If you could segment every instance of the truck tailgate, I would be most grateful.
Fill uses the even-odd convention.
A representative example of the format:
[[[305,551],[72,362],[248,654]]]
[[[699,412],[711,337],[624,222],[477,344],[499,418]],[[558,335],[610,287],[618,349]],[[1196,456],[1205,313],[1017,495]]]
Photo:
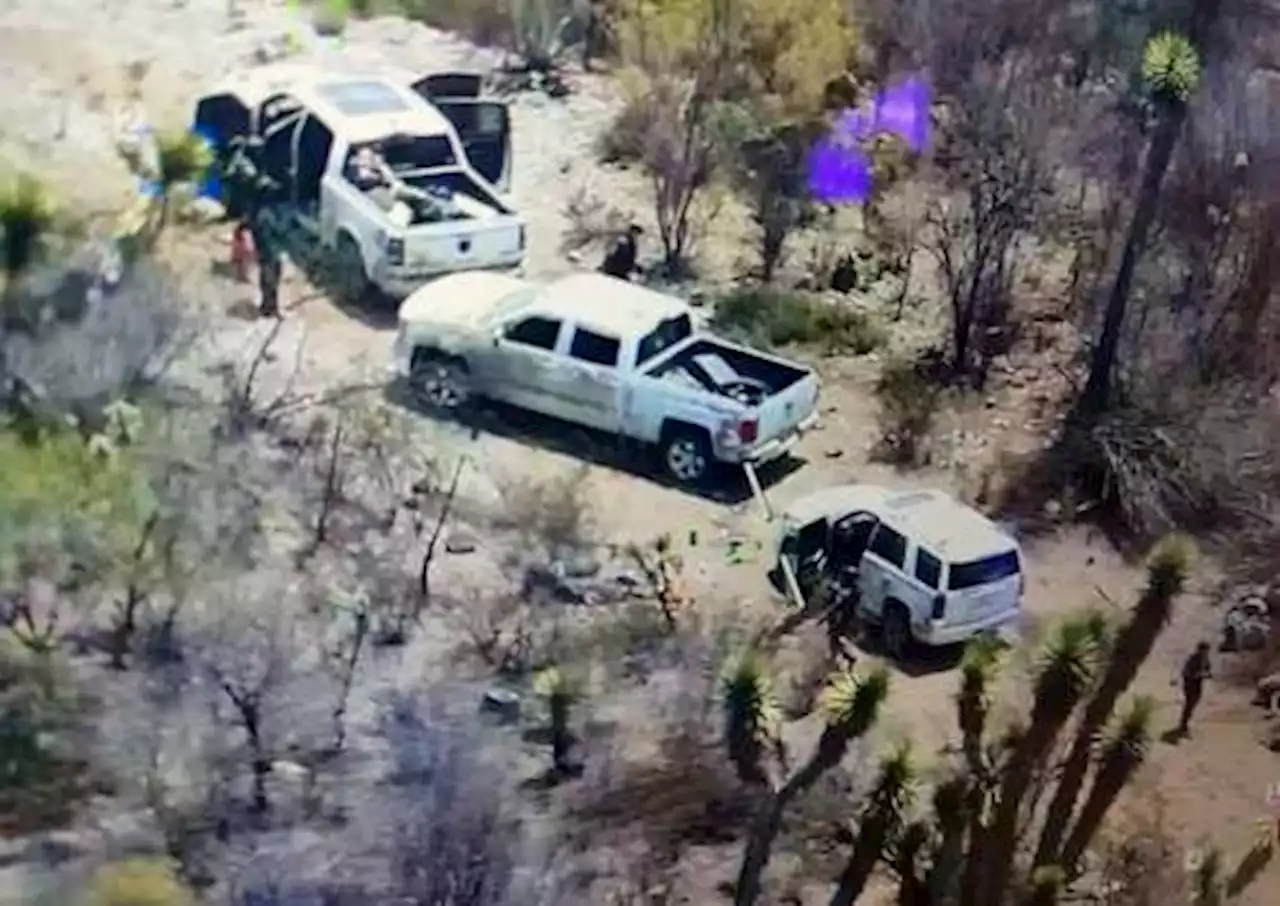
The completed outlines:
[[[820,381],[815,373],[809,372],[802,378],[763,401],[757,409],[758,414],[757,445],[763,445],[786,437],[796,432],[807,419],[816,412]]]
[[[405,265],[412,271],[436,272],[511,266],[520,264],[524,253],[524,230],[522,218],[512,215],[498,215],[486,219],[456,220],[422,226],[414,229],[406,236]]]

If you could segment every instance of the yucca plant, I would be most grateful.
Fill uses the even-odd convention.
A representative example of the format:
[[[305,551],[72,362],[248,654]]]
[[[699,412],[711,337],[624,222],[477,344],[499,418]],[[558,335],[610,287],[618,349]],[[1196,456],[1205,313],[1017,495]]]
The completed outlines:
[[[1034,871],[1031,878],[1030,889],[1027,901],[1027,906],[1056,906],[1061,896],[1066,880],[1064,872],[1056,866],[1044,866]]]
[[[1087,704],[1047,812],[1034,860],[1037,866],[1055,864],[1089,767],[1095,742],[1112,715],[1116,704],[1132,684],[1141,665],[1150,654],[1160,634],[1168,623],[1174,602],[1184,589],[1194,556],[1194,548],[1188,539],[1176,535],[1165,538],[1155,546],[1148,561],[1146,586],[1129,617],[1117,634],[1098,685]]]
[[[961,734],[962,750],[968,769],[975,777],[985,773],[983,743],[990,706],[990,689],[1000,664],[1002,644],[992,636],[981,636],[967,645],[961,666],[961,683],[956,698],[959,727]]]
[[[4,285],[0,298],[4,303],[2,314],[7,317],[13,313],[8,310],[21,280],[37,262],[44,251],[56,221],[56,210],[46,186],[30,174],[20,174],[0,187],[0,265],[3,269]]]
[[[1200,81],[1201,67],[1199,55],[1193,45],[1184,35],[1171,31],[1165,31],[1154,36],[1148,41],[1144,50],[1141,70],[1144,83],[1155,97],[1185,102],[1195,90]]]
[[[974,789],[979,785],[967,774],[961,773],[942,782],[934,789],[932,802],[933,818],[937,841],[926,879],[928,898],[925,902],[941,906],[954,901],[965,864],[966,842],[969,836],[973,812],[980,808],[981,798],[974,796]]]
[[[921,864],[934,837],[933,827],[927,820],[916,819],[903,828],[893,848],[892,857],[892,866],[899,879],[897,906],[922,906],[930,902],[927,883],[921,872]]]
[[[572,733],[570,729],[571,710],[576,696],[571,682],[559,668],[551,665],[536,674],[533,681],[533,688],[536,695],[545,701],[548,709],[550,738],[552,753],[552,770],[563,777],[573,771],[569,756],[572,745]]]
[[[175,190],[182,186],[194,183],[203,178],[213,163],[212,150],[201,136],[185,131],[161,132],[156,136],[156,163],[153,177],[157,190],[157,210],[153,230],[158,235],[167,223]]]
[[[1145,49],[1142,70],[1146,86],[1156,104],[1157,121],[1149,146],[1142,178],[1120,261],[1109,295],[1102,328],[1091,357],[1090,370],[1077,413],[1088,420],[1096,420],[1110,405],[1113,372],[1134,278],[1159,206],[1162,186],[1185,122],[1190,97],[1198,85],[1201,66],[1197,44],[1187,37],[1169,31],[1151,38]],[[1214,26],[1221,13],[1221,0],[1195,0],[1191,21],[1197,43]]]
[[[766,752],[776,747],[780,716],[771,681],[762,658],[757,651],[748,649],[735,657],[724,672],[721,683],[724,720],[724,739],[728,755],[740,779],[745,783],[757,786],[769,786],[770,780],[765,758]]]
[[[735,892],[735,906],[748,906],[756,901],[760,893],[762,876],[770,857],[772,844],[780,828],[782,817],[788,805],[817,782],[823,774],[840,763],[854,740],[863,737],[874,726],[889,690],[888,670],[880,667],[864,675],[850,670],[841,671],[829,678],[819,698],[820,710],[825,720],[823,732],[812,754],[806,762],[774,792],[753,826],[747,842]],[[749,688],[759,688],[759,661],[756,657],[749,681],[742,683]],[[740,697],[748,704],[752,700],[748,692]],[[728,727],[735,722],[731,712],[727,716]]]
[[[1154,701],[1146,696],[1135,699],[1120,720],[1116,730],[1106,742],[1097,760],[1097,768],[1092,787],[1082,806],[1080,814],[1063,848],[1060,864],[1069,870],[1077,865],[1086,848],[1094,838],[1123,787],[1129,782],[1145,759],[1149,749],[1151,720],[1154,712]]]
[[[863,892],[876,864],[889,851],[904,823],[904,815],[914,795],[915,769],[910,746],[904,743],[893,750],[882,760],[876,782],[859,816],[853,850],[839,878],[830,906],[852,906]]]
[[[982,842],[983,881],[981,903],[998,903],[1010,879],[1014,863],[1019,818],[1023,811],[1024,801],[1034,779],[1042,769],[1061,730],[1090,686],[1105,633],[1105,622],[1091,614],[1070,619],[1058,627],[1045,646],[1035,681],[1034,698],[1029,724],[1018,740],[1002,773],[992,825]]]

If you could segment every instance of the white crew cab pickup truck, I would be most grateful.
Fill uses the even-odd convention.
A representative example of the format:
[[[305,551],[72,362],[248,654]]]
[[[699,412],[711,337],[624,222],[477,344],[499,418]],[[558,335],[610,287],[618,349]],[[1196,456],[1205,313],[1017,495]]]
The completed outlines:
[[[818,379],[808,368],[693,330],[690,309],[682,300],[596,273],[577,274],[539,286],[507,275],[475,272],[448,276],[413,294],[401,305],[395,349],[396,369],[424,405],[436,409],[456,409],[474,395],[489,398],[656,447],[668,476],[687,486],[703,482],[714,463],[757,463],[781,457],[817,419]]]
[[[931,646],[953,644],[984,632],[1003,630],[1020,616],[1024,584],[1022,558],[1018,542],[1000,526],[972,508],[939,490],[892,490],[868,484],[855,484],[823,489],[786,507],[781,523],[778,557],[787,561],[804,594],[823,578],[856,587],[856,607],[861,616],[880,625],[885,651],[900,658],[912,641]]]
[[[287,216],[291,237],[300,237],[325,267],[327,279],[343,295],[356,300],[372,289],[400,300],[434,276],[459,270],[516,268],[524,259],[525,224],[501,197],[510,172],[510,132],[506,105],[480,98],[480,78],[466,73],[444,73],[415,80],[405,74],[341,73],[283,62],[239,71],[198,102],[194,129],[211,143],[218,164],[229,165],[235,137],[260,138],[262,167],[279,188],[269,200]],[[376,151],[395,179],[392,187],[362,187],[355,161],[364,148]]]

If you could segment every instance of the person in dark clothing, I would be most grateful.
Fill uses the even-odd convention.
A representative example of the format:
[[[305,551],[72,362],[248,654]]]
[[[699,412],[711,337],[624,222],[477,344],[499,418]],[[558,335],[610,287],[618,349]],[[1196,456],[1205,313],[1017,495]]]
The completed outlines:
[[[1210,646],[1207,642],[1200,642],[1194,652],[1183,663],[1181,674],[1181,682],[1183,697],[1183,705],[1179,723],[1175,732],[1184,736],[1189,733],[1189,723],[1201,699],[1205,681],[1211,677]]]
[[[282,250],[272,209],[268,204],[259,208],[250,224],[250,228],[257,256],[260,297],[259,313],[261,317],[280,317],[278,294],[282,275]]]
[[[642,227],[632,224],[614,243],[606,255],[600,269],[603,273],[621,280],[629,280],[633,273],[637,273],[638,239],[643,233]]]

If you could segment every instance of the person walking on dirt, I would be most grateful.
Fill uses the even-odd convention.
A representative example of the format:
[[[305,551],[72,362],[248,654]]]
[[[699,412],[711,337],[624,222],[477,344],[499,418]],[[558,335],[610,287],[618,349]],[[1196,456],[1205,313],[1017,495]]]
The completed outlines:
[[[606,255],[600,269],[603,273],[621,280],[630,280],[632,274],[637,272],[638,246],[638,239],[643,233],[643,228],[633,223],[614,243]]]
[[[1211,677],[1210,646],[1207,642],[1200,642],[1193,653],[1184,661],[1181,672],[1181,682],[1183,697],[1183,702],[1180,720],[1175,732],[1183,737],[1189,734],[1189,724],[1202,697],[1205,681]]]

